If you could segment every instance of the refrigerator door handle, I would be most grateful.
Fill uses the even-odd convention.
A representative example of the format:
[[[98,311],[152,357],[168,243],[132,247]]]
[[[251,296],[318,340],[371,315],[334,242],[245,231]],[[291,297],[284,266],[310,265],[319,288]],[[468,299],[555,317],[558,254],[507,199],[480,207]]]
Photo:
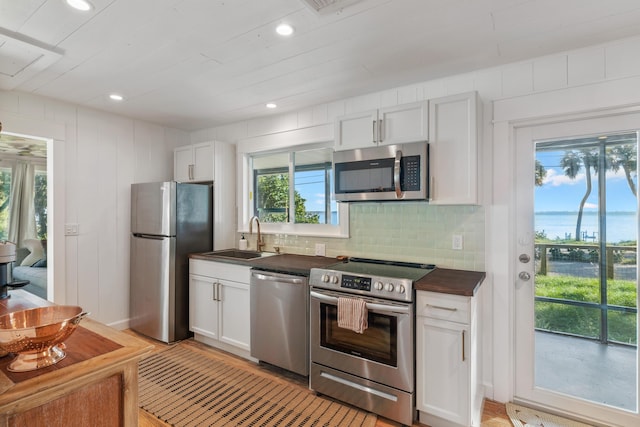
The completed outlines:
[[[147,234],[135,233],[132,235],[135,237],[149,239],[158,240],[162,240],[166,238],[166,236],[151,235]]]

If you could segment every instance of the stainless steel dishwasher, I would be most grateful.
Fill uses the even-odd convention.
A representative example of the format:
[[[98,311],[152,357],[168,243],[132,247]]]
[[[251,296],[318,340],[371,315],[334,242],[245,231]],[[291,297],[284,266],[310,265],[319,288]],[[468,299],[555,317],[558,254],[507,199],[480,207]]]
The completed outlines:
[[[305,376],[309,376],[309,298],[308,277],[271,272],[252,268],[250,281],[251,329],[251,356],[259,360]]]

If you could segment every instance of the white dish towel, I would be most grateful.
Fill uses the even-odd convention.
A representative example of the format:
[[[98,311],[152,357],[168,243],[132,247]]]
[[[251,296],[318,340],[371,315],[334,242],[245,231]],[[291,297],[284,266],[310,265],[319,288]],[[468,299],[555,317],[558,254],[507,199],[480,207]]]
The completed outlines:
[[[368,328],[368,314],[366,306],[366,302],[362,299],[357,298],[339,297],[337,305],[338,311],[337,317],[338,327],[348,329],[361,334]]]

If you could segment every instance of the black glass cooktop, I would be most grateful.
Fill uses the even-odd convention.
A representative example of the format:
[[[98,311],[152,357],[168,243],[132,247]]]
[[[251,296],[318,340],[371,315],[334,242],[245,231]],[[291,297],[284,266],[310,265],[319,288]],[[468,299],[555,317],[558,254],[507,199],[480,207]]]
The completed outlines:
[[[423,277],[436,267],[432,264],[425,264],[395,261],[390,261],[361,258],[351,258],[346,262],[338,263],[325,267],[326,269],[355,274],[387,277],[392,278],[407,279],[415,281]]]

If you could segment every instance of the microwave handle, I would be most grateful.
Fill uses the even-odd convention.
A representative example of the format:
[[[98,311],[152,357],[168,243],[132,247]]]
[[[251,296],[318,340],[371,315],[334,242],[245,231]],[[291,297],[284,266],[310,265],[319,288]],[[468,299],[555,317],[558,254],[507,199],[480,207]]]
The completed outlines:
[[[401,165],[402,151],[397,149],[394,164],[394,176],[395,192],[397,200],[403,197],[402,189],[401,191],[400,174]]]

